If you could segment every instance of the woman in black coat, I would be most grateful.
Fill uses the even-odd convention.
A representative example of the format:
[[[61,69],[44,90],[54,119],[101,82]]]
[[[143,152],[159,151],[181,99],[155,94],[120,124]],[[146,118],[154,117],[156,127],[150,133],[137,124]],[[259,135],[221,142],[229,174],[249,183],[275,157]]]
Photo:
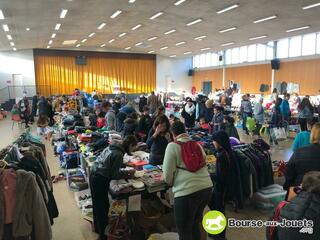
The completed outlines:
[[[285,190],[289,190],[290,187],[298,186],[301,184],[303,177],[307,172],[312,171],[320,171],[320,123],[316,123],[313,127],[311,131],[311,135],[310,140],[311,145],[297,149],[293,154],[290,159],[286,167],[284,188]]]

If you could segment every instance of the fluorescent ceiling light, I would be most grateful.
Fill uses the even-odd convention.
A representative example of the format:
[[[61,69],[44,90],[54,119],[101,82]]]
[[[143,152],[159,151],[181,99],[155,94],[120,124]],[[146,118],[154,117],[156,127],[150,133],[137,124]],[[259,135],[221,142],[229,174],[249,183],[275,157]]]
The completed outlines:
[[[132,3],[133,3],[137,0],[130,0],[127,2]]]
[[[48,45],[47,48],[48,49],[51,47]]]
[[[175,56],[177,55],[171,55],[168,57],[173,58],[177,57]]]
[[[55,25],[55,30],[59,30],[61,26],[61,24],[59,23]]]
[[[78,44],[76,46],[77,48],[81,46],[82,45]]]
[[[201,51],[206,51],[212,49],[209,47],[205,48],[202,48]]]
[[[10,42],[11,47],[12,46],[15,46],[14,42]]]
[[[168,46],[163,46],[165,47],[161,47],[160,50],[163,50],[168,49]]]
[[[60,12],[60,17],[61,19],[66,17],[66,15],[68,11],[67,9],[62,9],[61,14]]]
[[[47,43],[50,45],[54,42],[51,40]]]
[[[320,6],[320,2],[313,4],[302,7],[303,10],[307,10],[308,9]]]
[[[177,46],[185,44],[187,42],[181,41],[183,42],[179,42],[175,44]]]
[[[197,19],[193,21],[186,24],[187,26],[191,26],[195,24],[199,23],[203,21],[200,17],[199,19]]]
[[[239,7],[239,4],[236,4],[232,5],[216,12],[218,13],[216,14],[220,14],[231,10],[235,8]]]
[[[17,51],[17,49],[15,48],[13,48],[13,51]]]
[[[263,36],[252,37],[248,39],[250,40],[255,40],[265,38],[267,37],[267,35],[261,35]]]
[[[136,30],[142,26],[143,25],[139,24],[131,28],[131,30]]]
[[[126,47],[125,50],[130,50],[132,48],[130,47]]]
[[[10,35],[6,35],[8,39],[8,40],[12,40],[12,36]]]
[[[9,28],[7,24],[3,24],[2,26],[4,31],[7,32],[9,31]]]
[[[204,35],[202,36],[200,36],[193,39],[195,40],[201,40],[207,37],[208,36]]]
[[[176,32],[176,31],[177,30],[173,29],[171,30],[170,30],[164,33],[166,35]]]
[[[149,18],[151,20],[153,20],[162,15],[163,15],[163,12],[159,12]]]
[[[176,2],[175,1],[174,5],[177,6],[181,4],[187,0],[180,0]]]
[[[159,37],[152,37],[148,39],[148,41],[152,41],[158,38]]]
[[[114,19],[115,18],[123,12],[121,10],[117,10],[117,11],[113,13],[110,17],[110,18]]]
[[[87,41],[87,40],[88,39],[84,39],[80,41],[83,43]]]
[[[139,46],[143,44],[142,42],[139,42],[135,44],[135,46]]]
[[[193,53],[191,52],[193,51],[189,51],[184,53],[185,55]]]
[[[235,30],[238,28],[236,27],[233,27],[225,29],[218,31],[221,33],[223,33]]]
[[[102,23],[96,28],[100,30],[106,26],[106,23]]]
[[[124,32],[124,33],[119,34],[119,37],[122,37],[126,35],[127,33]]]
[[[1,9],[0,10],[0,18],[1,20],[5,19],[5,18]]]
[[[64,41],[63,41],[62,45],[72,45],[76,43],[78,41],[76,40],[66,40]]]
[[[112,39],[107,42],[111,43],[115,41],[115,40],[116,39]]]
[[[221,45],[221,46],[225,46],[232,45],[236,42],[230,42],[222,44]]]
[[[309,24],[308,26],[305,26],[291,29],[285,31],[288,32],[292,32],[301,30],[308,29],[310,28]]]
[[[267,17],[255,20],[253,23],[258,23],[270,20],[277,18],[277,16],[276,15],[272,15],[272,16]]]
[[[152,50],[147,53],[152,53],[156,52]]]
[[[26,31],[30,31],[30,28],[28,27],[27,26]]]
[[[95,35],[94,31],[93,33],[91,33],[87,36],[92,37]]]
[[[56,33],[53,33],[51,36],[51,38],[55,38],[56,37]]]
[[[105,47],[106,45],[107,44],[103,44],[99,47]]]

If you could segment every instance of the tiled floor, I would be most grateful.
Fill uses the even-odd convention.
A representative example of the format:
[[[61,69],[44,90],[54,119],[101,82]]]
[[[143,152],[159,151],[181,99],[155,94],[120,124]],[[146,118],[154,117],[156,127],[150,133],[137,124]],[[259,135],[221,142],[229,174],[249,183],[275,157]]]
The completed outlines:
[[[96,239],[96,235],[91,232],[90,225],[83,220],[74,200],[73,195],[67,188],[65,182],[61,182],[54,185],[54,193],[60,212],[59,218],[56,219],[53,228],[53,240],[92,240]],[[230,240],[248,240],[254,239],[259,240],[265,239],[265,228],[259,228],[253,229],[251,228],[244,228],[240,229],[227,229],[227,238]],[[257,210],[248,203],[244,210],[240,210],[236,213],[232,210],[231,206],[228,206],[226,214],[228,218],[245,219],[257,219],[266,220],[270,215],[272,211],[265,211]],[[20,128],[16,125],[11,130],[12,124],[10,120],[2,120],[0,123],[0,149],[8,144],[20,135],[19,134],[25,129]],[[289,149],[291,142],[292,141],[280,142],[279,147],[274,147],[272,150],[272,157],[275,161],[281,159],[288,160],[292,153]],[[57,159],[53,156],[52,147],[47,143],[48,160],[51,170],[52,175],[56,175],[60,171]],[[251,137],[241,134],[241,139],[247,142],[252,141]],[[278,179],[278,183],[282,181],[282,179]]]

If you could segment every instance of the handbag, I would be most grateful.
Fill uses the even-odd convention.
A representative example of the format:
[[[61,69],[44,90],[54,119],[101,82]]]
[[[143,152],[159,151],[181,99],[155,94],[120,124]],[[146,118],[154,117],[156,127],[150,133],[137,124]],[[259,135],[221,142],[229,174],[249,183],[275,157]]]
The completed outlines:
[[[287,139],[287,135],[285,130],[286,129],[282,127],[280,128],[272,128],[271,130],[271,134],[273,138],[274,139],[279,141]]]

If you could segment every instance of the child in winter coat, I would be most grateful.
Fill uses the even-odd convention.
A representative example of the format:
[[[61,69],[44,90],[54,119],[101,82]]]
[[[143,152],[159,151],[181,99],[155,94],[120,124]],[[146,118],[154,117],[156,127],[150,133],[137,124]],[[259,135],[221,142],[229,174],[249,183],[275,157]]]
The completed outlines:
[[[219,131],[223,129],[223,121],[224,117],[223,113],[224,109],[222,106],[215,106],[214,109],[214,115],[212,120],[213,130],[214,131]]]

